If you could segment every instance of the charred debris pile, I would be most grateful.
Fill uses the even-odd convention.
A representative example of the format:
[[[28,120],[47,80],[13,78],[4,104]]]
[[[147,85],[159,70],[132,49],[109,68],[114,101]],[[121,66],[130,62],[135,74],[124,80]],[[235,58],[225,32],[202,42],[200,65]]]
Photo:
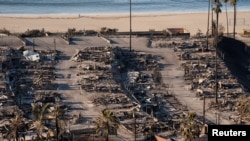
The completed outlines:
[[[207,43],[205,39],[199,39],[195,38],[190,40],[182,40],[178,39],[167,42],[168,46],[173,48],[182,63],[181,65],[184,71],[184,77],[190,90],[193,91],[196,96],[202,100],[205,98],[210,100],[209,107],[212,110],[219,110],[223,112],[231,113],[232,114],[236,114],[237,108],[237,101],[239,97],[244,95],[247,93],[241,83],[240,83],[238,78],[233,75],[223,59],[225,54],[218,47],[217,50],[209,44],[207,49]],[[215,100],[217,94],[218,103],[216,104]],[[216,88],[216,82],[217,84],[217,91]],[[217,58],[216,55],[216,50],[217,52]]]
[[[153,129],[153,132],[161,132],[169,130],[172,130],[172,124],[179,121],[182,113],[186,108],[180,104],[174,96],[166,90],[166,86],[164,85],[161,77],[159,61],[164,58],[162,56],[154,55],[141,51],[131,51],[127,49],[118,47],[90,47],[77,51],[72,57],[73,61],[79,62],[77,69],[79,70],[78,77],[78,82],[81,87],[82,91],[90,94],[93,93],[92,102],[98,106],[102,105],[108,107],[115,112],[124,126],[132,132],[134,132],[134,125],[136,124],[137,135],[146,137]]]
[[[117,93],[121,92],[121,90],[120,85],[115,81],[117,80],[113,74],[112,69],[111,62],[112,64],[114,53],[113,55],[112,48],[108,47],[91,47],[83,50],[78,50],[74,56],[72,58],[73,61],[82,62],[76,67],[79,69],[78,78],[78,82],[81,86],[81,89],[86,91],[89,92],[94,92],[92,91],[99,92],[110,92]]]
[[[4,138],[9,136],[9,132],[12,131],[12,126],[8,121],[11,119],[17,118],[24,121],[24,125],[26,126],[25,130],[30,130],[29,132],[35,135],[35,131],[30,129],[34,122],[33,122],[35,114],[33,110],[40,110],[45,106],[43,105],[49,104],[50,109],[55,109],[56,105],[61,101],[61,95],[52,91],[57,89],[57,84],[53,82],[55,81],[54,65],[56,64],[57,52],[53,51],[33,50],[26,50],[22,47],[17,49],[13,49],[8,47],[3,47],[0,49],[1,63],[1,83],[0,106],[0,118],[1,120],[0,131],[3,135]],[[51,128],[55,128],[55,124],[50,123],[44,125]],[[53,116],[51,119],[45,118],[48,120],[54,120]],[[59,107],[65,107],[65,104],[60,106]]]

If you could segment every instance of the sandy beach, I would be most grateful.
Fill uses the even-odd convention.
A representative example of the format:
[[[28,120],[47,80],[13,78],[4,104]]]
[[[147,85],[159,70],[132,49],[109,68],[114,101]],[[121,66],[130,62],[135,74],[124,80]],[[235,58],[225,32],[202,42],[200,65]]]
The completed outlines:
[[[127,14],[112,14],[114,15],[106,14],[101,14],[97,15],[95,14],[62,14],[54,15],[56,14],[38,15],[9,15],[11,14],[4,15],[0,15],[0,28],[4,28],[14,33],[24,32],[28,29],[43,29],[44,27],[45,31],[56,32],[65,32],[69,28],[74,28],[77,30],[89,29],[98,30],[102,27],[116,28],[120,31],[129,31],[129,13]],[[177,28],[181,27],[186,29],[192,34],[196,34],[199,28],[203,34],[205,33],[207,28],[207,21],[208,17],[206,12],[204,13],[174,13],[144,14],[132,14],[132,31],[147,31],[150,29],[161,31],[167,28]],[[239,34],[244,29],[250,29],[250,19],[248,18],[250,15],[250,11],[243,11],[237,13],[237,26],[236,30]],[[224,26],[226,33],[226,12],[222,12],[219,16],[219,23]],[[229,32],[233,32],[233,12],[228,12],[229,26]],[[213,14],[214,19],[216,14]],[[211,13],[210,18],[211,20]]]

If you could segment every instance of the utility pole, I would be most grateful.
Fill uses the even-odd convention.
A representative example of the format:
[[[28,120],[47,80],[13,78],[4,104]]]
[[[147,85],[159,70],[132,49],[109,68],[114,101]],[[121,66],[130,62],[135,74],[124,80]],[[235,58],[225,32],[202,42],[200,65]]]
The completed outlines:
[[[131,23],[132,25],[131,20],[131,0],[130,1],[130,53],[131,51],[131,45],[132,47],[131,40],[131,34],[132,30]]]

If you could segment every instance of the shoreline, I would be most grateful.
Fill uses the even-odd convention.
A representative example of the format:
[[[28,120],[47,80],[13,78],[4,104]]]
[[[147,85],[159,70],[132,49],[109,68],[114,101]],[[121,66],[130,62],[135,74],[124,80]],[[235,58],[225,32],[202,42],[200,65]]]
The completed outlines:
[[[123,11],[117,12],[119,11],[107,12],[101,12],[103,13],[96,11],[98,12],[68,12],[62,13],[64,12],[40,13],[1,13],[0,11],[0,16],[5,15],[75,15],[79,14],[86,15],[120,15],[129,14],[129,8],[128,11]],[[206,6],[205,10],[185,10],[167,11],[147,11],[149,12],[141,11],[134,11],[132,8],[132,13],[137,15],[146,14],[173,14],[190,13],[208,13],[207,8]],[[237,9],[237,12],[250,12],[250,10],[246,9]],[[228,7],[227,11],[230,12],[234,12],[233,9],[234,8]],[[221,8],[222,12],[220,13],[224,13],[225,11],[225,7],[223,7]],[[211,13],[211,10],[210,11]]]
[[[40,29],[44,28],[46,31],[55,32],[66,32],[68,28],[75,28],[76,30],[83,29],[94,30],[98,30],[103,27],[116,28],[120,31],[129,31],[129,13],[123,14],[118,13],[114,14],[107,13],[95,14],[68,14],[63,14],[0,14],[0,29],[4,28],[12,32],[17,33],[21,33],[27,31],[27,29]],[[132,31],[147,31],[150,29],[158,30],[163,30],[167,28],[184,28],[189,31],[191,35],[197,33],[198,29],[205,33],[207,29],[207,21],[208,17],[207,12],[193,12],[169,13],[132,13]],[[237,32],[239,32],[243,29],[250,28],[250,19],[246,18],[250,16],[250,11],[238,11],[237,14],[238,23],[237,28]],[[226,30],[226,16],[225,11],[219,15],[220,19],[219,23],[224,26],[224,30]],[[232,32],[232,26],[233,12],[229,11],[228,13],[230,25],[230,32]],[[211,13],[210,18],[211,20]]]
[[[124,17],[129,16],[130,13],[129,12],[117,13],[110,13],[106,12],[108,13],[52,13],[46,14],[48,13],[43,13],[35,14],[37,13],[31,14],[26,14],[28,13],[21,14],[17,13],[13,14],[12,13],[8,14],[4,14],[0,13],[0,17],[19,18],[48,18],[69,17],[74,17],[78,18],[80,14],[81,17],[119,17]],[[175,15],[179,15],[196,14],[206,14],[209,12],[205,11],[195,11],[179,12],[175,11],[177,12],[132,12],[131,14],[136,17],[139,16],[162,16]],[[239,11],[238,9],[237,13],[249,13],[250,11],[250,10],[243,10]],[[228,13],[233,13],[232,9],[231,11],[228,11]],[[225,13],[225,11],[222,12]]]

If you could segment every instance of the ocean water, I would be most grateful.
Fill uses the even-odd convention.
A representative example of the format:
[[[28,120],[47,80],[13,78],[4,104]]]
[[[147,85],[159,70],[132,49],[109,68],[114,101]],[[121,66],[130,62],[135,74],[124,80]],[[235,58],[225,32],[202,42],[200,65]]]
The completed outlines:
[[[117,13],[115,14],[124,13],[129,13],[130,0],[0,0],[0,14],[79,14],[85,13],[88,14],[92,14]],[[208,7],[208,0],[131,0],[132,6],[132,13],[152,13],[171,12],[175,13],[184,12],[203,12],[207,11]],[[250,11],[250,0],[239,0],[237,7],[237,10],[242,11]],[[228,10],[234,10],[228,3]],[[224,11],[225,6],[223,2],[222,11]]]

